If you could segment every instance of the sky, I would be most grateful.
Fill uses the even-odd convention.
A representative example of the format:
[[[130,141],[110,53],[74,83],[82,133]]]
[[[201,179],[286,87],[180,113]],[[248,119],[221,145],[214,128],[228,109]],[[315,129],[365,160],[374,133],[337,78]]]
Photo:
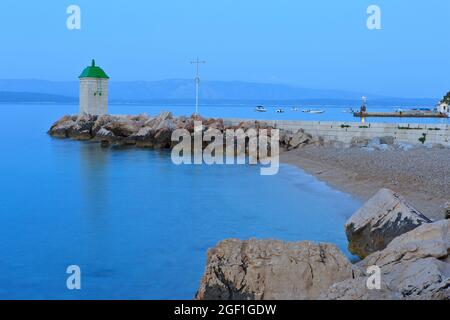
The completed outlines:
[[[113,81],[179,79],[194,78],[195,68],[189,62],[198,56],[208,62],[200,67],[202,79],[213,80],[282,83],[308,88],[348,90],[400,97],[440,97],[450,89],[450,1],[446,0],[307,0],[110,0],[41,0],[37,1],[0,0],[0,79],[13,79],[76,80],[83,68],[90,64],[92,57],[106,71]],[[66,25],[68,5],[79,5],[81,12],[81,30],[69,30]],[[381,8],[381,30],[368,30],[366,23],[368,18],[367,7],[374,4]]]

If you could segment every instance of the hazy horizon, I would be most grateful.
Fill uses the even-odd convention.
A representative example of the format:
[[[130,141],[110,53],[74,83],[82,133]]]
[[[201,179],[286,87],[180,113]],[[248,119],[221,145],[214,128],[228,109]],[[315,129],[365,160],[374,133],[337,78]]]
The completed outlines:
[[[272,100],[285,101],[293,100],[318,101],[360,101],[362,96],[368,97],[370,103],[377,101],[383,102],[390,101],[401,103],[431,104],[438,101],[441,97],[413,97],[385,96],[374,93],[338,90],[332,88],[326,89],[305,88],[293,85],[277,83],[238,81],[203,80],[201,84],[200,98],[204,100],[227,100],[268,101]],[[110,101],[128,101],[132,102],[139,101],[164,100],[189,100],[194,99],[195,83],[193,79],[165,79],[167,80],[144,81],[140,80],[132,81],[110,81]],[[35,79],[0,79],[0,100],[12,101],[16,98],[28,100],[34,98],[38,100],[50,98],[58,100],[65,98],[77,99],[79,92],[79,85],[78,80],[62,81]]]

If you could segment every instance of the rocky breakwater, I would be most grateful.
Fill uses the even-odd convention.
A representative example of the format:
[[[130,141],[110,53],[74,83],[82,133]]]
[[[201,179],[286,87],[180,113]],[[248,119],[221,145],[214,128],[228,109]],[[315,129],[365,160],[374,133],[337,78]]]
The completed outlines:
[[[216,247],[209,250],[206,269],[196,295],[197,299],[334,299],[346,299],[350,300],[369,299],[450,299],[450,220],[443,220],[432,222],[405,203],[403,199],[389,190],[382,190],[363,207],[365,224],[360,219],[361,214],[359,210],[349,221],[360,221],[359,225],[368,227],[363,230],[370,230],[375,225],[380,232],[366,232],[364,236],[359,238],[360,246],[375,251],[353,265],[334,245],[306,241],[293,243],[273,240],[252,240],[244,241],[231,239],[220,242]],[[383,203],[399,202],[394,207],[403,209],[388,211],[385,206],[375,206],[367,212],[367,206],[379,203],[381,198]],[[374,269],[379,269],[379,287],[367,286]],[[383,234],[394,239],[380,242],[380,238]],[[375,250],[374,245],[379,247]]]
[[[177,129],[185,129],[194,135],[195,127],[195,122],[201,122],[203,135],[214,129],[224,133],[227,129],[234,130],[242,129],[246,133],[253,129],[258,136],[261,129],[267,130],[267,135],[271,136],[271,130],[276,129],[263,121],[244,121],[236,126],[225,126],[223,119],[205,118],[198,115],[174,117],[170,112],[162,112],[158,115],[153,117],[144,114],[133,116],[125,116],[105,115],[101,116],[83,115],[66,115],[53,124],[48,132],[52,137],[61,138],[68,138],[76,140],[87,140],[100,142],[102,146],[121,145],[133,145],[144,148],[169,149],[178,143],[171,140],[173,131]],[[313,144],[321,144],[320,140],[300,130],[295,131],[279,130],[279,141],[281,150],[290,150]]]

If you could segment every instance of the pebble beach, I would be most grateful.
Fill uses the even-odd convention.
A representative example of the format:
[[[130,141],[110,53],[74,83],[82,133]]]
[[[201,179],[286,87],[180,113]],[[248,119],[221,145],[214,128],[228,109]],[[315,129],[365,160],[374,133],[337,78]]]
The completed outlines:
[[[450,168],[449,164],[450,154],[450,148],[438,148],[416,147],[406,151],[397,149],[382,151],[368,151],[363,148],[354,147],[348,148],[340,148],[333,146],[311,146],[286,152],[281,155],[281,160],[299,167],[323,181],[336,188],[349,193],[364,201],[368,199],[381,188],[389,188],[401,194],[415,207],[429,217],[436,220],[444,218],[444,205],[450,198],[448,191],[450,187]]]

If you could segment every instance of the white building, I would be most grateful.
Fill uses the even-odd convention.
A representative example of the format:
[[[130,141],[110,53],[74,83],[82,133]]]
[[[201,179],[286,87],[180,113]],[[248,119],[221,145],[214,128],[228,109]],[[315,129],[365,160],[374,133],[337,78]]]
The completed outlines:
[[[108,113],[108,86],[109,78],[101,68],[95,65],[95,60],[92,60],[92,65],[84,69],[82,73],[79,77],[80,81],[80,95],[79,99],[80,107],[80,114],[103,115]]]
[[[448,113],[450,112],[449,108],[449,104],[445,102],[442,102],[438,105],[437,110],[439,112],[444,113]]]

